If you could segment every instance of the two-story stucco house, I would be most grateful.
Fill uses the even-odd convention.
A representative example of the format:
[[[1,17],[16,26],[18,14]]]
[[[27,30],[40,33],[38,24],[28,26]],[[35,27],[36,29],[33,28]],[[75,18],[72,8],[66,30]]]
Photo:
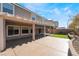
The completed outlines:
[[[47,30],[49,29],[53,29],[54,26],[55,28],[55,24],[52,20],[52,22],[41,16],[36,14],[37,13],[35,13],[31,11],[26,8],[24,8],[18,5],[19,4],[5,3],[0,3],[0,51],[4,50],[6,47],[6,40],[11,40],[15,39],[19,38],[17,39],[24,37],[30,36],[32,39],[33,40],[35,40],[35,36],[44,35],[48,32],[52,32]]]

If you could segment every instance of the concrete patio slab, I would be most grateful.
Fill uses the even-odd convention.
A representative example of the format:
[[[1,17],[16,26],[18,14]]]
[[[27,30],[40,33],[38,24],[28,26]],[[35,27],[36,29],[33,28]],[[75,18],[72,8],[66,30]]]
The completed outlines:
[[[4,55],[10,55],[23,56],[67,56],[68,52],[68,41],[64,39],[58,38],[47,36],[48,37],[44,37],[40,39],[30,42],[26,43],[28,44],[25,43],[19,46],[18,44],[15,48],[9,48],[4,51],[5,52],[0,53],[1,56],[1,54]]]
[[[0,52],[0,56],[15,56],[15,54],[12,48],[7,48],[9,49],[5,49],[7,50],[1,53]]]
[[[68,41],[66,41],[66,39],[59,38],[51,37],[45,37],[45,38],[35,41],[36,42],[42,45],[47,46],[51,48],[57,48],[55,49],[66,52],[69,52],[65,50],[69,49],[68,48]],[[43,41],[44,41],[44,42],[43,43]]]

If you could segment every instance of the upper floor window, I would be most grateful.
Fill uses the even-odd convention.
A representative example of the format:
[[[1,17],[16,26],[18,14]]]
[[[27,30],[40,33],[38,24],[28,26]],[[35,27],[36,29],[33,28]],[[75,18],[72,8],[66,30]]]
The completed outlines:
[[[13,5],[9,3],[3,3],[3,12],[7,12],[8,13],[13,14]]]
[[[35,20],[37,18],[34,16],[32,16],[32,20]]]

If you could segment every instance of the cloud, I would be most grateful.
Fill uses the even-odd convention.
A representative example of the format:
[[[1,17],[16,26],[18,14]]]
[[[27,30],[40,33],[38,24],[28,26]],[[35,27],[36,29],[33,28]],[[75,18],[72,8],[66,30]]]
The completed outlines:
[[[47,20],[51,20],[53,19],[49,19]]]
[[[70,8],[69,7],[65,7],[64,10],[64,11],[68,11]]]
[[[70,8],[67,12],[67,13],[71,13],[71,12]]]
[[[62,14],[61,13],[58,8],[54,8],[53,11],[56,15]]]
[[[72,14],[72,10],[68,7],[66,7],[62,9],[56,8],[53,9],[53,14],[55,18],[55,20],[56,18],[59,23],[59,26],[63,26],[62,27],[64,26],[67,27],[68,20]],[[64,22],[63,23],[63,21],[64,21]],[[62,23],[62,24],[61,25],[61,23]]]
[[[46,4],[40,3],[28,3],[24,5],[26,6],[25,7],[32,9],[32,8],[35,9],[33,8],[38,9],[40,6],[40,8],[44,8]]]
[[[69,8],[71,7],[65,7],[64,9],[64,13],[67,15],[72,15],[73,13],[71,9]]]

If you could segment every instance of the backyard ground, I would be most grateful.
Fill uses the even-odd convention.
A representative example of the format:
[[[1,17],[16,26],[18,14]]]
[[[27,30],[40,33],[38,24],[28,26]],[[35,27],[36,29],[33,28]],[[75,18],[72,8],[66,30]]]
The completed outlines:
[[[64,38],[56,38],[56,37],[47,36],[31,42],[28,42],[28,43],[22,43],[23,40],[21,41],[21,40],[18,40],[19,43],[22,43],[22,44],[19,45],[18,43],[15,47],[6,48],[6,50],[0,53],[0,55],[4,55],[4,56],[14,56],[15,55],[15,56],[67,56],[68,55],[68,40],[65,40],[66,38],[64,39]],[[14,43],[17,43],[17,41],[14,41],[11,43],[9,45],[13,46],[13,45],[16,45]],[[26,40],[27,40],[27,39]],[[25,40],[24,40],[25,41]]]

